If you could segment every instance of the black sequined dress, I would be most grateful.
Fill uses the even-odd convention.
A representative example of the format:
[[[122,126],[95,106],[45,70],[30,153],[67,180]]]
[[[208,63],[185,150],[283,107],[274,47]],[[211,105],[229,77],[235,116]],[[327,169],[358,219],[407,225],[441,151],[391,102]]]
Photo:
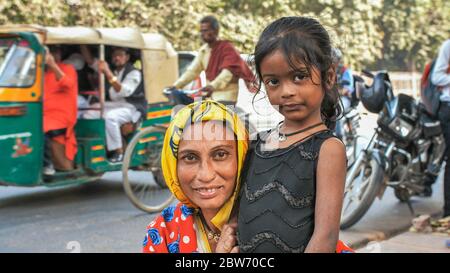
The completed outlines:
[[[241,253],[253,252],[258,253],[275,253],[282,252],[299,253],[304,252],[314,230],[314,217],[316,182],[316,171],[320,147],[325,140],[335,136],[328,129],[314,134],[306,139],[288,147],[270,151],[261,151],[261,145],[265,136],[261,135],[252,144],[247,157],[243,172],[239,204],[238,229],[237,234]]]

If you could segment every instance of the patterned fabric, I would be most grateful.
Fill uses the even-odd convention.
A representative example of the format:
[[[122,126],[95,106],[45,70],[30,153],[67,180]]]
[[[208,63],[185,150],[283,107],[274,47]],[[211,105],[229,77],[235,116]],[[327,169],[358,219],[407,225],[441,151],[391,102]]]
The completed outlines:
[[[143,243],[143,253],[188,253],[199,252],[194,217],[195,209],[180,203],[176,206],[170,206],[163,210],[161,214],[147,226],[147,231]]]
[[[260,151],[262,139],[260,138],[253,144],[249,151],[245,169],[242,174],[242,193],[239,200],[238,237],[240,251],[244,253],[300,253],[304,252],[314,232],[317,161],[321,145],[327,139],[334,137],[331,131],[327,130],[313,134],[307,139],[285,148],[269,151]],[[338,242],[336,252],[349,251],[342,242]]]
[[[175,116],[166,132],[161,157],[162,172],[167,185],[177,199],[182,203],[190,207],[196,208],[195,204],[192,204],[183,193],[177,177],[177,157],[179,144],[185,127],[197,122],[210,121],[220,121],[225,122],[226,126],[233,131],[237,142],[238,161],[237,180],[236,187],[231,197],[223,206],[215,217],[211,221],[220,231],[223,225],[228,221],[237,195],[239,191],[240,179],[240,174],[248,147],[248,133],[244,125],[239,118],[238,115],[224,105],[211,100],[195,102],[182,108]]]

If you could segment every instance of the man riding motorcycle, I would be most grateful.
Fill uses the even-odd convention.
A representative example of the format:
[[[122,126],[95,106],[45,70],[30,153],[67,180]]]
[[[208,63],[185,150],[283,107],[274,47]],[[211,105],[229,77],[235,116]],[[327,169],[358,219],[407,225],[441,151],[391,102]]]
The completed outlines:
[[[255,81],[255,77],[250,69],[230,42],[218,39],[219,29],[219,23],[215,17],[211,16],[206,16],[200,22],[200,31],[202,40],[205,44],[199,49],[198,54],[184,74],[168,89],[172,90],[172,95],[176,104],[188,104],[193,102],[193,98],[188,96],[179,90],[197,77],[202,71],[206,72],[207,85],[198,90],[207,97],[211,97],[213,100],[220,101],[226,104],[235,104],[237,100],[239,87],[238,81],[241,77],[249,87]]]

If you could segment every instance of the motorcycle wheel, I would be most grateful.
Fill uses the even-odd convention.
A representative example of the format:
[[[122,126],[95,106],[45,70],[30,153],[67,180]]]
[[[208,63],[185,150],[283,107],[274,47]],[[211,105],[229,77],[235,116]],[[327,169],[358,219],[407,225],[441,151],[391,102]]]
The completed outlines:
[[[340,228],[343,230],[352,226],[358,222],[365,214],[368,210],[381,189],[384,172],[382,168],[376,160],[372,158],[354,167],[358,168],[355,179],[345,186],[343,207],[342,211]]]

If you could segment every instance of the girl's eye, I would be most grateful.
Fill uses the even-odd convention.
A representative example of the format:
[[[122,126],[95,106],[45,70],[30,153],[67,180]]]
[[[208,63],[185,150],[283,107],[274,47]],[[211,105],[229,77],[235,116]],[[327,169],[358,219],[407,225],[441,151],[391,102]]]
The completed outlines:
[[[272,87],[273,86],[277,86],[279,83],[280,82],[276,79],[270,79],[266,81],[265,84]]]
[[[308,75],[306,74],[298,74],[294,75],[294,82],[297,82],[302,81],[308,78]]]
[[[219,160],[224,160],[228,157],[229,153],[225,151],[221,150],[220,150],[214,153],[214,159]]]

